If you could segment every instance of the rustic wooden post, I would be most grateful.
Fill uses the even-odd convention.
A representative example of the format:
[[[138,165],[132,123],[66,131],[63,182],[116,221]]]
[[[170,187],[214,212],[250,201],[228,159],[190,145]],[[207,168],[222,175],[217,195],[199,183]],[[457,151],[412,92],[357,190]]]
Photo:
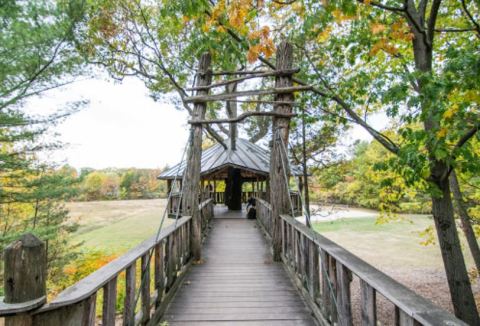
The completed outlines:
[[[351,309],[351,305],[350,284],[352,279],[350,271],[338,261],[336,263],[337,283],[338,287],[337,289],[338,321],[340,326],[349,326],[353,325],[353,321]]]
[[[117,276],[110,281],[103,287],[103,296],[102,319],[102,326],[115,326],[116,307],[117,289]]]
[[[362,326],[373,326],[377,325],[376,302],[376,294],[375,289],[370,286],[366,281],[360,279],[361,299],[361,306]]]
[[[23,303],[38,300],[40,304],[46,302],[46,256],[45,243],[30,233],[24,235],[18,240],[6,247],[4,251],[4,289],[5,293],[4,302],[10,304]],[[5,318],[5,326],[15,326],[20,325],[25,326],[32,325],[32,318],[27,314],[21,314]]]
[[[395,325],[398,326],[417,326],[422,325],[414,319],[403,311],[397,307],[395,307]]]
[[[319,255],[317,246],[313,240],[309,240],[309,264],[308,262],[309,270],[308,274],[309,276],[309,293],[315,303],[318,295],[319,287]]]
[[[149,252],[141,257],[141,278],[142,282],[140,292],[141,290],[141,306],[142,316],[141,325],[146,325],[150,319],[150,271],[149,256]]]
[[[185,182],[183,190],[184,195],[184,205],[183,207],[185,215],[192,215],[192,224],[191,241],[193,258],[197,261],[201,260],[201,218],[198,209],[198,205],[201,164],[202,147],[202,135],[203,129],[202,124],[195,124],[195,120],[203,120],[205,116],[207,104],[204,102],[198,102],[194,103],[191,131],[190,145],[188,150]],[[211,56],[209,53],[204,53],[200,59],[196,81],[196,87],[206,86],[211,83],[211,70],[210,72]],[[199,96],[208,94],[208,90],[201,89],[196,92]]]
[[[284,171],[284,168],[288,169],[288,163],[284,154],[282,154],[283,148],[288,149],[289,128],[290,118],[286,118],[274,117],[272,126],[273,144],[270,161],[270,188],[276,190],[270,192],[270,201],[272,208],[273,229],[272,232],[273,257],[274,261],[281,261],[281,231],[280,214],[289,214],[289,198],[287,186],[289,171]],[[283,42],[277,47],[276,62],[276,71],[282,71],[291,70],[293,62],[293,46],[289,43]],[[282,75],[275,78],[275,88],[289,87],[293,85],[292,75]],[[274,104],[274,110],[276,113],[287,114],[292,114],[292,104]],[[281,93],[275,95],[275,101],[288,102],[293,102],[294,97],[293,93]],[[284,178],[287,174],[287,179]]]
[[[123,320],[123,325],[126,326],[133,325],[135,318],[135,298],[136,286],[135,288],[136,280],[136,261],[126,269],[125,280],[125,287],[126,285],[125,292],[124,307]]]

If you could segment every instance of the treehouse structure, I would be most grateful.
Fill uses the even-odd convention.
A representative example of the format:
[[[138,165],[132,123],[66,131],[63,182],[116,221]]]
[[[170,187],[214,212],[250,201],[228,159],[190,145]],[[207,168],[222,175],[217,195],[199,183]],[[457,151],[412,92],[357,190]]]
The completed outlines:
[[[212,197],[217,204],[225,204],[229,210],[241,210],[243,204],[251,197],[266,199],[269,193],[270,157],[270,151],[245,139],[239,138],[234,142],[230,141],[226,147],[219,143],[214,145],[202,152],[200,175],[202,192],[199,201]],[[182,179],[187,163],[181,162],[159,175],[158,179],[167,180],[169,194],[172,189],[182,189]],[[173,193],[170,200],[169,207],[170,214],[175,215],[177,206],[180,202],[180,193]],[[291,190],[291,196],[296,211],[300,210],[299,192]],[[293,166],[291,176],[301,176],[301,171]]]
[[[290,189],[290,177],[300,173],[288,163],[288,145],[290,120],[294,115],[294,93],[313,88],[293,77],[298,70],[293,68],[293,45],[283,41],[277,48],[275,65],[268,64],[267,70],[212,72],[209,52],[201,56],[195,78],[194,95],[182,99],[185,104],[193,104],[191,115],[191,134],[186,152],[186,159],[158,177],[167,180],[171,190],[179,189],[177,194],[170,193],[169,209],[176,214],[176,221],[163,227],[163,216],[156,234],[60,293],[47,303],[46,278],[47,272],[45,243],[31,235],[24,236],[5,249],[5,298],[0,300],[0,317],[6,317],[5,326],[122,325],[130,326],[185,325],[329,325],[352,326],[356,317],[364,325],[447,325],[467,326],[463,322],[297,220],[294,205],[300,206]],[[255,115],[272,116],[271,147],[269,151],[236,136],[236,123]],[[246,97],[246,101],[273,105],[273,111],[244,112],[237,117],[235,109],[227,105],[228,119],[205,120],[207,102],[224,101],[230,104]],[[201,149],[203,133],[209,124],[231,124],[229,146],[222,141],[206,150]],[[234,85],[249,79],[275,77],[275,88],[213,93],[213,89]],[[248,220],[240,213],[242,198],[256,197],[257,220]],[[390,301],[387,307],[383,306],[378,311],[386,313],[377,319],[377,302]],[[228,80],[212,82],[212,76],[230,76]],[[219,180],[225,182],[225,193],[216,190]],[[352,300],[351,290],[357,291],[357,300]],[[242,190],[249,182],[251,194]],[[351,286],[354,277],[357,285]],[[376,300],[377,293],[383,300]]]

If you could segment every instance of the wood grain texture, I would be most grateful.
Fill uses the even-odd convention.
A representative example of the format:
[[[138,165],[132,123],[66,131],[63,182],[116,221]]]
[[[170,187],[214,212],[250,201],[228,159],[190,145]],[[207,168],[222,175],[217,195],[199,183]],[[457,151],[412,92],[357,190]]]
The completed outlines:
[[[134,263],[126,269],[126,275],[125,273],[126,282],[125,280],[126,286],[124,304],[123,325],[127,326],[133,324],[135,317],[135,309],[136,275],[136,264]]]
[[[117,287],[117,278],[114,278],[105,285],[103,289],[103,296],[102,319],[102,326],[114,326],[115,324],[116,307]]]
[[[301,325],[315,325],[311,312],[307,307],[288,277],[281,263],[274,262],[265,241],[255,221],[239,218],[244,216],[246,212],[236,212],[238,218],[231,218],[232,211],[228,214],[230,218],[222,219],[217,210],[212,229],[204,245],[204,263],[192,266],[184,281],[164,315],[164,320],[169,322],[169,325]]]

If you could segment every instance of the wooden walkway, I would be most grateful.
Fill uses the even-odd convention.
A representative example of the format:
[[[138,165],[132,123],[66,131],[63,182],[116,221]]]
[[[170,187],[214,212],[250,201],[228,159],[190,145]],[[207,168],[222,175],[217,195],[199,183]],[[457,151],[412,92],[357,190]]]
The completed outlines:
[[[266,242],[255,221],[243,219],[244,212],[229,212],[221,207],[216,209],[213,227],[204,245],[205,262],[200,265],[193,265],[164,315],[164,319],[170,325],[316,325],[309,310],[289,279],[281,263],[273,263]]]

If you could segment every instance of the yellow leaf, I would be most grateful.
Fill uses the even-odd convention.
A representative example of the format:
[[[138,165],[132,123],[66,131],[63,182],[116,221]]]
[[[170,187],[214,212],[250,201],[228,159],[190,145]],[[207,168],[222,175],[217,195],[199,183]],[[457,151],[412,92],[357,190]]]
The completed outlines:
[[[443,117],[443,118],[447,120],[448,119],[452,118],[454,115],[458,110],[458,104],[453,104],[449,109],[444,112]]]
[[[317,38],[316,39],[318,43],[324,43],[329,38],[332,28],[330,26],[325,29],[325,30],[318,34]]]
[[[445,138],[447,134],[447,130],[448,132],[447,128],[444,127],[440,129],[436,134],[437,138]]]

